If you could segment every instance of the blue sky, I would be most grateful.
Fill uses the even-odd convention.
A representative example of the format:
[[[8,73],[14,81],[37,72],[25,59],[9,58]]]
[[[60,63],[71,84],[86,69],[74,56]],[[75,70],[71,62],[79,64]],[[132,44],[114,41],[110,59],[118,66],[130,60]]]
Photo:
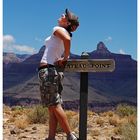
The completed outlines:
[[[54,26],[57,25],[57,20],[61,15],[64,11],[66,7],[79,16],[80,26],[77,31],[73,33],[71,52],[80,55],[84,51],[90,52],[96,49],[98,41],[103,41],[108,49],[113,53],[130,54],[133,59],[137,59],[137,0],[75,0],[58,0],[3,0],[3,33],[4,51],[19,53],[19,54],[26,53],[31,53],[29,54],[37,53],[41,47],[44,43],[45,38],[50,35]]]

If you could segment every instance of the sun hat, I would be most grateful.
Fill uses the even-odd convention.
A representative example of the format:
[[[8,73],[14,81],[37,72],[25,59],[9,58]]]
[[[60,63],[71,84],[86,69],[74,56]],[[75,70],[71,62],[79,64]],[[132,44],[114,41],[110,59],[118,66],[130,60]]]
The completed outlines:
[[[65,11],[65,14],[68,20],[71,24],[71,26],[79,26],[79,24],[78,15],[77,17],[74,13],[70,12],[67,8]]]

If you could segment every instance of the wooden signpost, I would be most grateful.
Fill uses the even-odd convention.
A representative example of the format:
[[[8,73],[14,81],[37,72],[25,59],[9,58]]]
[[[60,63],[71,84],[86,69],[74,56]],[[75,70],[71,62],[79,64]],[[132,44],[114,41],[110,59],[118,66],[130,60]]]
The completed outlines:
[[[86,59],[72,59],[68,61],[66,66],[65,67],[65,71],[68,72],[110,72],[114,71],[115,66],[114,68],[114,66],[115,64],[113,59],[90,59],[84,58]]]
[[[81,59],[70,59],[67,63],[65,67],[65,71],[68,72],[80,72],[80,110],[79,127],[79,139],[82,140],[87,140],[87,114],[88,96],[88,72],[113,72],[115,68],[115,61],[112,59],[88,59],[89,55],[85,52],[81,54]]]

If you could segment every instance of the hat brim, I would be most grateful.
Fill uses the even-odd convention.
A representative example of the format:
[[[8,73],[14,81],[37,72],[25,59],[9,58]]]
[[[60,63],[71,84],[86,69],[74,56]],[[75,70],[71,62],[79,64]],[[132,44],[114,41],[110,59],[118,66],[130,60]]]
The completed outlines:
[[[70,21],[71,17],[70,19],[71,15],[71,14],[69,10],[67,8],[65,11],[66,16]]]
[[[66,17],[71,24],[72,25],[79,26],[79,23],[78,18],[75,14],[71,12],[67,9],[66,8],[65,13]]]

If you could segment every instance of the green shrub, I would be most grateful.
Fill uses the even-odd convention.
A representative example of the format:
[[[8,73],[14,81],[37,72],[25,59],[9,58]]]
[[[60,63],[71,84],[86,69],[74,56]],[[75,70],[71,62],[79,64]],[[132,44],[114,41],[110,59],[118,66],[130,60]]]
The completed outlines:
[[[47,108],[42,106],[43,105],[38,105],[34,107],[32,111],[27,114],[27,116],[29,123],[32,123],[30,124],[35,123],[45,123],[48,119],[48,109]]]
[[[129,120],[127,121],[128,122],[123,124],[119,127],[119,131],[123,138],[123,140],[137,140],[137,112],[136,107],[127,105],[125,104],[121,104],[117,106],[116,111],[116,112],[119,116],[124,117]]]
[[[129,124],[125,124],[125,125],[121,127],[121,134],[124,140],[137,140],[137,128],[136,124],[128,123]]]
[[[137,114],[136,107],[127,105],[125,104],[121,104],[117,106],[116,111],[117,114],[122,117],[126,116],[135,115]]]
[[[12,109],[10,110],[14,111],[19,110],[23,110],[25,108],[21,106],[14,106],[10,108]]]

